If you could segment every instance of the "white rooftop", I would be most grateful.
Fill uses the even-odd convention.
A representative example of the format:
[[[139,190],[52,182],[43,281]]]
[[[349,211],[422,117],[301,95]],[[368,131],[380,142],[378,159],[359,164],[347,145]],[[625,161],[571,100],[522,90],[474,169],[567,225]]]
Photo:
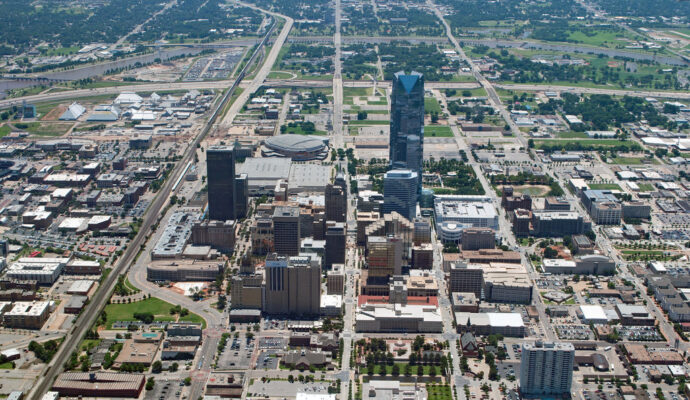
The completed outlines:
[[[585,321],[604,320],[608,320],[608,319],[604,310],[601,306],[597,305],[580,305],[579,308]]]

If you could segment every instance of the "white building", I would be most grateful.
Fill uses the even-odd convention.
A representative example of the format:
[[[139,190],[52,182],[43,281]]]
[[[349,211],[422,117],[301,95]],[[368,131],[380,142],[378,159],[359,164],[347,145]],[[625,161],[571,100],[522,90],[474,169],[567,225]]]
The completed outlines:
[[[23,257],[8,267],[6,275],[7,277],[19,280],[34,280],[43,285],[52,285],[57,279],[70,258],[43,258]]]
[[[597,305],[579,305],[578,315],[582,319],[584,323],[601,324],[607,324],[609,320],[604,310],[601,306]]]
[[[463,229],[469,227],[487,227],[498,231],[498,215],[490,198],[485,196],[468,196],[444,195],[442,196],[435,196],[434,203],[434,208],[437,232],[440,240],[457,242],[461,237]]]
[[[355,326],[357,332],[389,332],[412,333],[441,333],[443,329],[441,315],[438,309],[435,305],[413,305],[391,304],[364,304],[356,309]]]

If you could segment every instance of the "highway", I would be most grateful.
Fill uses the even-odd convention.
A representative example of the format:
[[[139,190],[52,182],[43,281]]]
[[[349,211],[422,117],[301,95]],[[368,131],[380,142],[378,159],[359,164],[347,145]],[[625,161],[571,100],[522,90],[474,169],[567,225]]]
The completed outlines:
[[[62,369],[71,352],[78,346],[81,339],[92,326],[112,294],[117,279],[126,272],[128,267],[136,258],[141,246],[145,244],[152,226],[160,220],[163,207],[168,204],[173,185],[195,153],[197,146],[210,130],[216,118],[227,102],[243,77],[246,70],[246,65],[244,70],[240,73],[237,79],[217,104],[209,119],[208,123],[186,149],[182,158],[175,166],[169,177],[165,182],[151,203],[143,219],[140,229],[108,276],[80,314],[72,330],[66,335],[62,344],[27,397],[27,399],[39,400],[49,388]],[[264,39],[252,56],[251,60],[253,60],[266,42]],[[274,29],[270,29],[266,38],[272,33]],[[205,344],[204,348],[208,348],[208,344]]]
[[[282,18],[285,22],[280,33],[274,42],[269,53],[265,58],[263,65],[260,68],[255,77],[238,97],[236,101],[231,106],[224,119],[220,123],[221,126],[227,126],[231,125],[236,115],[242,108],[249,98],[266,80],[280,52],[280,50],[285,42],[294,22],[292,18],[270,11],[262,9],[250,4],[238,1],[238,4],[245,6],[270,15],[276,18]]]

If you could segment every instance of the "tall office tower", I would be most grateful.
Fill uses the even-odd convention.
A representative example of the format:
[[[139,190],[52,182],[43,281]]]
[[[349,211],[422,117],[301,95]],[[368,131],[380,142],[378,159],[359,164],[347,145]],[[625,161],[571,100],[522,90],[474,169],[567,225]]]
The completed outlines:
[[[390,164],[395,168],[409,169],[418,173],[418,193],[421,189],[423,150],[424,106],[424,79],[422,73],[412,71],[409,75],[401,71],[394,74],[392,86],[389,155]]]
[[[369,236],[367,242],[367,253],[368,278],[384,277],[388,277],[401,274],[403,254],[403,243],[401,239],[391,236],[386,237],[376,236]]]
[[[451,292],[469,292],[474,293],[477,298],[481,298],[482,289],[484,285],[483,270],[480,266],[476,265],[467,266],[468,264],[461,262],[457,262],[451,265],[450,276],[448,283],[450,293]]]
[[[300,248],[300,211],[298,206],[279,206],[274,209],[273,220],[274,250],[278,255],[298,256]]]
[[[248,208],[248,201],[249,197],[248,190],[248,176],[245,172],[241,174],[237,174],[235,178],[235,217],[238,219],[246,217]]]
[[[266,277],[265,288],[264,311],[269,314],[312,315],[319,314],[320,308],[321,259],[315,255],[291,257],[286,257],[270,254],[266,260],[265,273]]]
[[[346,193],[341,186],[329,183],[325,189],[325,205],[326,221],[345,222],[346,217],[347,197]]]
[[[235,220],[235,172],[234,149],[232,146],[211,146],[206,150],[207,162],[208,200],[208,213],[211,220]]]
[[[520,376],[520,392],[528,395],[553,395],[570,393],[571,388],[575,350],[571,343],[544,343],[538,341],[534,344],[523,344],[522,349]]]
[[[346,245],[347,231],[344,223],[340,222],[328,221],[327,224],[325,236],[326,243],[325,244],[325,251],[324,268],[330,269],[333,264],[343,264],[345,261]]]
[[[260,274],[248,274],[246,275],[236,275],[232,277],[231,294],[231,309],[257,309],[261,310],[263,307],[263,276]]]
[[[394,211],[411,221],[416,216],[416,206],[418,182],[418,173],[410,170],[392,170],[385,173],[384,178],[384,196],[383,213],[388,214]]]
[[[490,228],[466,228],[462,230],[461,245],[462,250],[494,249],[496,241],[495,238],[495,231]]]

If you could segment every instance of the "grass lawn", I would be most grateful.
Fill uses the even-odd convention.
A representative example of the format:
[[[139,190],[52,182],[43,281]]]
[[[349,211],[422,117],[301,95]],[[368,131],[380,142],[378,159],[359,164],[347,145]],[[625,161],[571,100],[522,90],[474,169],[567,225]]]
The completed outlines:
[[[612,161],[613,164],[626,165],[637,165],[646,164],[642,161],[649,160],[648,164],[657,164],[659,163],[657,159],[649,159],[641,157],[615,157]]]
[[[456,89],[456,95],[454,96],[469,97],[485,97],[488,95],[483,87],[478,87],[480,88],[466,89]],[[464,96],[464,94],[468,94],[466,92],[470,92],[470,96]]]
[[[133,321],[137,320],[132,316],[136,312],[149,312],[153,314],[156,321],[175,321],[176,316],[170,314],[170,310],[174,305],[154,297],[152,297],[141,301],[127,304],[109,304],[104,308],[107,316],[105,325],[107,329],[111,329],[113,323],[117,321]],[[205,321],[197,314],[191,313],[183,317],[180,317],[179,321],[201,323],[205,328]]]
[[[570,143],[579,143],[585,145],[608,147],[623,145],[631,146],[635,144],[635,142],[630,140],[626,140],[622,141],[617,139],[543,139],[541,140],[535,140],[535,146],[538,148],[543,145],[562,145],[564,146]]]
[[[611,183],[601,183],[599,184],[588,184],[589,188],[593,190],[617,190],[622,191],[621,187],[617,184]]]
[[[653,184],[647,183],[638,183],[638,186],[641,192],[648,192],[655,191],[655,186],[654,188]]]
[[[268,76],[268,79],[289,79],[293,77],[293,74],[283,71],[271,71]]]
[[[96,339],[84,339],[81,344],[80,346],[80,350],[83,351],[87,351],[87,350],[96,346],[100,343],[100,340]]]
[[[382,100],[375,100],[373,101],[367,100],[367,105],[387,105],[388,103],[385,97],[383,98],[378,98]]]
[[[9,370],[10,369],[14,369],[14,365],[13,362],[9,361],[8,362],[2,363],[0,363],[0,369],[5,369]]]
[[[46,123],[40,122],[32,122],[24,123],[18,122],[13,125],[18,129],[24,130],[32,135],[39,136],[60,136],[66,133],[75,123],[68,123],[50,122]]]
[[[428,393],[428,400],[451,400],[453,399],[451,387],[447,385],[427,384],[426,386]]]
[[[4,137],[5,136],[11,132],[11,128],[7,125],[4,125],[0,127],[0,137]]]
[[[303,130],[301,126],[297,126],[291,127],[286,126],[285,132],[282,133],[286,134],[290,134],[311,135],[323,136],[328,135],[326,131],[317,130],[311,131],[308,132]]]
[[[362,96],[371,96],[372,94],[373,88],[359,87],[343,87],[343,97]]]
[[[424,126],[424,137],[453,137],[453,132],[449,126],[442,125],[440,126]]]
[[[424,100],[424,109],[425,113],[441,113],[441,107],[438,101],[435,97],[425,97]]]
[[[559,138],[567,139],[570,138],[585,138],[589,137],[583,132],[579,132],[570,131],[566,132],[559,132],[555,135]]]
[[[387,120],[353,120],[349,122],[349,125],[358,125],[362,126],[377,125],[389,125],[391,121]]]

